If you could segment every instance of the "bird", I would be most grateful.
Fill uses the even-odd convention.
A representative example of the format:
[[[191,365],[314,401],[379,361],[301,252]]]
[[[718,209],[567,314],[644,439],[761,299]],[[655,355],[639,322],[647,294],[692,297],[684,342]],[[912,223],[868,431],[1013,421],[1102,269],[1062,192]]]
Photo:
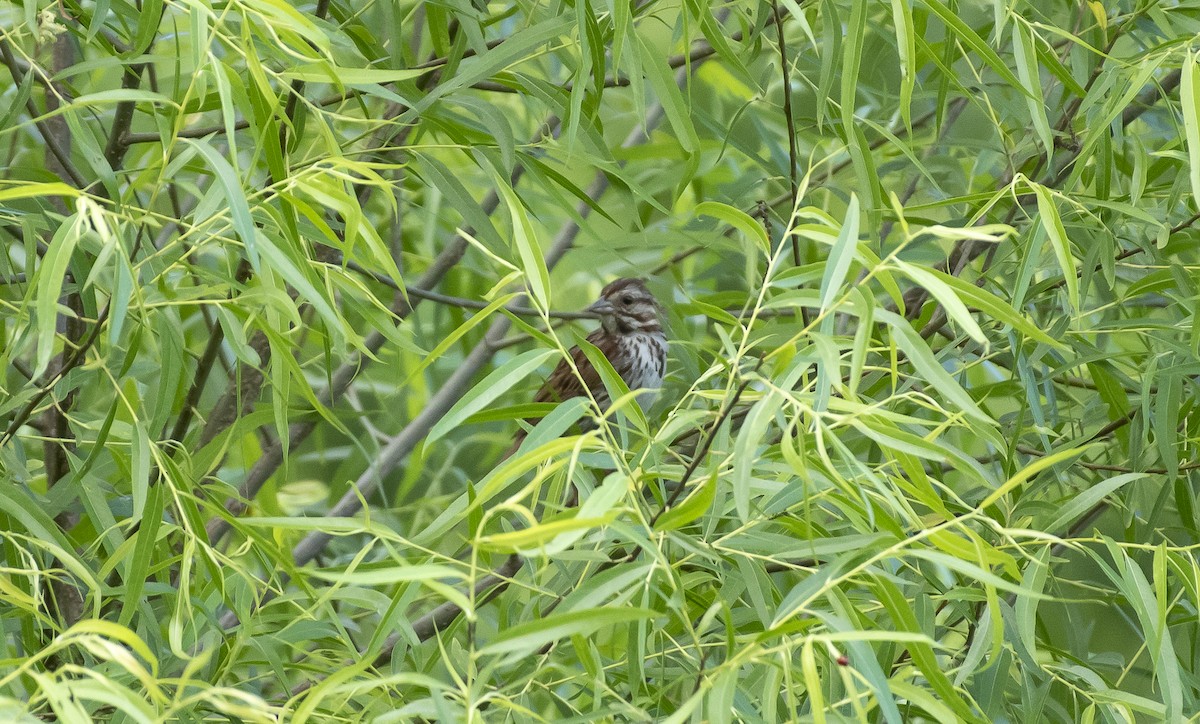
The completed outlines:
[[[601,325],[585,339],[600,351],[631,390],[645,390],[638,395],[638,402],[644,408],[651,403],[664,378],[668,345],[660,319],[662,307],[647,287],[645,279],[627,277],[614,280],[602,289],[599,299],[584,310],[598,316]],[[561,360],[536,394],[534,401],[540,403],[558,403],[590,393],[602,412],[610,406],[611,400],[598,372],[578,346],[569,349],[569,359]],[[522,429],[517,434],[513,444],[504,457],[512,456],[528,434]],[[586,419],[579,424],[585,432],[596,427],[593,419]]]

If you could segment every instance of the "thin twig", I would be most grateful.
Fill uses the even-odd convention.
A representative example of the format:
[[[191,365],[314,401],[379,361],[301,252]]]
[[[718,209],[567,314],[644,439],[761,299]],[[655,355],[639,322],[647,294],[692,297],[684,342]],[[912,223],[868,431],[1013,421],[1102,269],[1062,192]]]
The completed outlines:
[[[702,461],[706,456],[720,428],[729,416],[745,390],[753,380],[747,377],[738,387],[732,396],[726,401],[711,428],[694,453],[692,458],[671,495],[666,501],[660,510],[651,518],[649,527],[653,528],[655,524],[665,513],[673,507]]]
[[[792,107],[789,61],[787,52],[782,18],[776,3],[774,17],[778,41],[783,89],[783,107],[788,139],[789,165],[788,179],[789,179],[791,203],[794,208],[799,196],[798,172],[798,144]],[[791,234],[791,242],[794,266],[801,266],[801,260],[798,234]]]
[[[40,382],[38,391],[13,419],[0,438],[0,448],[12,439],[19,428],[26,423],[43,399],[51,392],[54,387],[66,374],[80,365],[87,353],[95,343],[108,318],[111,308],[111,301],[100,312],[88,335],[75,350],[71,356],[50,378]],[[140,233],[130,254],[131,260],[139,253],[142,237]]]
[[[490,303],[440,293],[432,290],[418,287],[404,288],[389,276],[366,268],[356,262],[344,259],[340,262],[347,268],[359,274],[370,277],[376,281],[398,292],[422,299],[460,308],[480,310],[488,307]],[[587,312],[542,311],[531,307],[515,305],[503,307],[503,309],[517,316],[540,318],[544,315],[550,318],[569,320],[599,319],[599,315]]]

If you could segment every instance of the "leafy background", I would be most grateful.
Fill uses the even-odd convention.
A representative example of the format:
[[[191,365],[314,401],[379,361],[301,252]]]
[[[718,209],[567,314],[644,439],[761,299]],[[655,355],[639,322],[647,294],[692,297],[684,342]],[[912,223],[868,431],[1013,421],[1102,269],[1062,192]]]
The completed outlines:
[[[1200,73],[1193,50],[1200,12],[1193,2],[995,0],[573,3],[363,2],[32,0],[2,6],[0,94],[3,386],[0,402],[0,711],[18,721],[242,720],[1181,721],[1198,709],[1197,423],[1197,233],[1200,203]],[[642,274],[669,309],[669,379],[649,410],[627,395],[596,433],[574,434],[588,404],[528,405],[545,374],[590,323],[574,321],[609,279]],[[546,413],[516,456],[500,460],[521,418]],[[570,485],[585,491],[579,509],[560,505]]]

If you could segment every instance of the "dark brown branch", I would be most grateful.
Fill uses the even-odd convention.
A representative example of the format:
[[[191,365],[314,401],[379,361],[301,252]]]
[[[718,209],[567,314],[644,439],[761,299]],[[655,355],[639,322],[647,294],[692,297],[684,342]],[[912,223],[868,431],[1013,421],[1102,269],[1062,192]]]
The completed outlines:
[[[120,168],[129,145],[127,138],[128,131],[131,125],[137,102],[130,100],[124,100],[117,104],[105,151],[105,157],[109,165],[114,171]],[[141,82],[141,75],[146,66],[146,63],[127,65],[122,78],[122,89],[128,90],[137,88]]]
[[[781,67],[784,115],[787,131],[789,159],[789,170],[788,174],[791,204],[794,207],[798,199],[799,192],[798,177],[798,145],[792,106],[789,61],[787,52],[782,18],[776,3],[774,17],[777,34]],[[790,234],[794,266],[799,267],[801,263],[799,240],[797,234]]]
[[[27,98],[26,103],[26,109],[42,137],[45,144],[75,188],[82,190],[88,186],[87,180],[70,159],[70,150],[62,146],[60,141],[45,119],[39,119],[40,114],[33,102],[33,98]],[[9,70],[16,85],[20,86],[24,80],[24,76],[6,39],[0,37],[0,54]]]
[[[746,378],[738,387],[732,396],[726,401],[711,428],[694,453],[692,458],[671,495],[660,509],[651,519],[648,527],[652,528],[663,515],[674,506],[678,499],[686,488],[689,481],[707,454],[719,430],[731,413],[747,387],[752,382],[752,378]]]

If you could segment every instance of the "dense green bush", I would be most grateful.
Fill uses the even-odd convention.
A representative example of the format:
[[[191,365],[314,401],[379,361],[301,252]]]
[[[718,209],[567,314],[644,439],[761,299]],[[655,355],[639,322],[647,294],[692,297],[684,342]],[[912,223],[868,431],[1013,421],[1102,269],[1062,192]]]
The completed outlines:
[[[1198,710],[1197,421],[1200,74],[1193,48],[1200,17],[1192,3],[935,0],[635,3],[206,2],[37,0],[0,7],[2,366],[0,451],[0,712],[25,721],[279,720],[1178,721]],[[626,395],[598,430],[580,435],[572,423],[597,412],[584,403],[532,405],[543,376],[593,323],[574,321],[608,280],[642,274],[666,307],[672,345],[667,383],[649,410]],[[547,413],[516,456],[501,458],[524,418]],[[578,509],[559,504],[572,484],[585,492]]]

